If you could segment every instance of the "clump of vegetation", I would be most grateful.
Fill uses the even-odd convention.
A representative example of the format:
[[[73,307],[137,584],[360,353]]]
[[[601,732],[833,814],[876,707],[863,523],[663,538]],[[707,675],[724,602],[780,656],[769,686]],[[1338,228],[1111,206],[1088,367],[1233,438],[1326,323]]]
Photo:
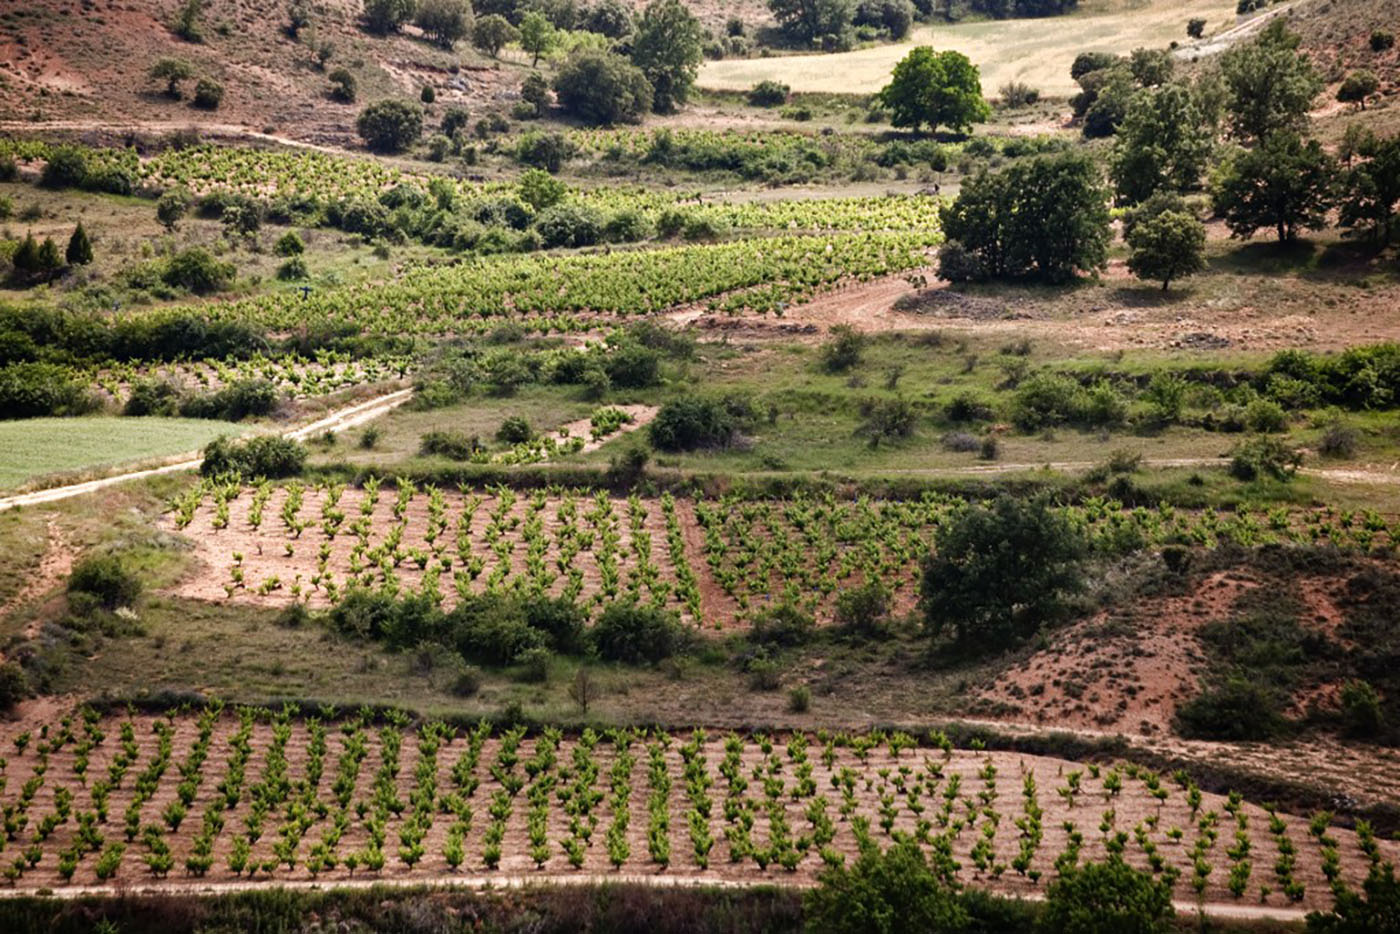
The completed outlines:
[[[75,565],[68,579],[67,588],[70,598],[77,595],[108,611],[135,605],[141,594],[143,588],[141,580],[122,558],[113,554],[99,554],[86,557]]]
[[[273,436],[260,436],[242,440],[220,437],[204,448],[200,471],[204,476],[254,478],[278,478],[294,476],[302,473],[307,455],[305,447],[294,440]]]

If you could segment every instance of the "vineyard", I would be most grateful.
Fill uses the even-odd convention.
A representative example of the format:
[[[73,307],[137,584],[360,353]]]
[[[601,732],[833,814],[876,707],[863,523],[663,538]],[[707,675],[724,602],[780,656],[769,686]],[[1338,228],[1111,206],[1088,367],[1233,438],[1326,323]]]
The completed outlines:
[[[836,594],[843,588],[878,579],[901,609],[910,609],[917,595],[917,564],[927,553],[935,526],[962,501],[931,494],[914,501],[846,500],[830,494],[783,499],[614,497],[582,490],[514,491],[508,488],[450,491],[405,482],[395,489],[371,478],[362,489],[334,483],[243,486],[235,482],[205,481],[172,501],[164,523],[192,540],[206,572],[179,585],[179,593],[199,599],[330,605],[356,586],[394,595],[420,593],[448,606],[464,593],[503,592],[563,596],[593,609],[620,598],[678,610],[694,625],[723,630],[746,625],[763,609],[787,602],[830,623]],[[1227,543],[1249,546],[1277,543],[1324,544],[1365,552],[1397,541],[1400,524],[1374,511],[1272,509],[1261,513],[1127,508],[1117,501],[1094,499],[1063,509],[1069,520],[1086,531],[1096,551],[1106,554],[1171,543],[1211,548]]]
[[[294,398],[323,396],[367,384],[404,379],[411,371],[411,359],[402,355],[360,356],[323,349],[309,357],[294,353],[273,357],[261,355],[239,358],[193,360],[174,364],[115,363],[90,374],[91,383],[119,403],[130,397],[133,385],[144,380],[158,380],[186,390],[216,390],[239,382],[261,381]]]
[[[939,871],[963,884],[1012,892],[1036,891],[1073,866],[1116,854],[1172,883],[1177,899],[1326,907],[1334,886],[1357,887],[1370,864],[1400,855],[1395,843],[1378,840],[1364,820],[1351,829],[1333,825],[1327,812],[1300,818],[1230,796],[1205,793],[1183,773],[1164,776],[1129,763],[1083,763],[1011,753],[956,749],[938,733],[925,743],[903,733],[746,735],[615,730],[577,734],[411,722],[403,715],[294,718],[290,710],[214,707],[163,716],[103,716],[86,709],[50,722],[6,725],[0,779],[5,834],[0,859],[10,884],[27,889],[196,878],[207,884],[304,879],[434,879],[459,874],[652,873],[770,883],[808,882],[826,864],[843,864],[867,841],[886,846],[899,835],[919,841]]]

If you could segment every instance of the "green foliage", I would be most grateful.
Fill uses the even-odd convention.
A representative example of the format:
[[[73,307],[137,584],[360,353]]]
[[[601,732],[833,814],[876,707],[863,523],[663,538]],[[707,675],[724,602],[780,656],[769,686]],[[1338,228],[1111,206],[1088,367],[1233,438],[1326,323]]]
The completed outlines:
[[[1212,201],[1216,213],[1223,216],[1234,237],[1248,238],[1261,228],[1274,228],[1279,242],[1295,240],[1301,229],[1320,229],[1326,226],[1328,211],[1333,201],[1333,186],[1337,171],[1335,163],[1316,140],[1304,141],[1295,134],[1279,130],[1254,149],[1239,151],[1225,163],[1212,184]]]
[[[1366,99],[1376,93],[1379,87],[1379,80],[1375,74],[1369,70],[1361,69],[1348,74],[1339,87],[1335,98],[1340,102],[1349,103],[1356,103],[1360,110],[1365,110]]]
[[[1129,249],[1128,268],[1137,278],[1162,282],[1163,291],[1167,290],[1171,281],[1202,271],[1205,267],[1205,254],[1206,233],[1205,226],[1193,215],[1182,212],[1166,211],[1136,224],[1128,238]]]
[[[823,367],[828,371],[834,373],[844,372],[859,364],[866,344],[865,334],[847,325],[834,325],[830,330],[828,339],[821,347],[819,353]]]
[[[534,432],[526,419],[521,416],[510,416],[503,421],[496,433],[497,440],[508,444],[517,444],[529,441],[534,437]]]
[[[1226,741],[1254,741],[1267,739],[1278,735],[1286,725],[1279,711],[1280,701],[1273,688],[1239,677],[1233,677],[1181,705],[1176,714],[1176,728],[1184,737]]]
[[[168,57],[159,59],[150,69],[149,76],[154,80],[162,80],[167,82],[167,96],[176,99],[180,98],[179,83],[194,76],[194,68],[189,62],[182,59]]]
[[[809,642],[815,633],[816,623],[813,617],[792,603],[784,602],[755,614],[749,634],[749,640],[759,645],[782,646],[797,646]]]
[[[472,30],[472,43],[474,47],[494,58],[498,56],[500,50],[509,43],[519,38],[519,31],[503,16],[494,13],[477,18]]]
[[[1350,735],[1365,738],[1373,738],[1380,734],[1384,726],[1381,698],[1376,689],[1365,680],[1353,679],[1343,684],[1340,694],[1340,699],[1345,729]]]
[[[203,42],[202,26],[200,22],[203,6],[203,0],[184,0],[177,13],[174,21],[171,26],[172,32],[180,38],[193,43]]]
[[[653,447],[667,451],[682,451],[700,448],[718,448],[727,446],[733,439],[747,413],[747,405],[738,400],[688,396],[664,404],[648,428],[649,439]]]
[[[818,45],[825,51],[839,51],[850,47],[853,39],[854,0],[768,0],[768,5],[781,31],[789,40],[809,47]]]
[[[899,934],[903,932],[948,932],[969,930],[971,920],[944,865],[930,865],[921,847],[913,839],[900,839],[882,853],[875,845],[864,847],[852,867],[830,866],[821,873],[818,886],[810,890],[803,900],[808,932],[815,934]]]
[[[94,257],[91,242],[81,222],[78,223],[69,239],[65,253],[66,262],[70,265],[86,265],[91,263]]]
[[[1394,865],[1388,862],[1372,862],[1360,893],[1343,885],[1336,888],[1334,902],[1331,912],[1312,912],[1307,917],[1307,931],[1311,934],[1373,934],[1400,929],[1400,880],[1396,879]]]
[[[21,701],[29,696],[28,680],[22,667],[16,663],[11,661],[0,663],[0,711],[8,711]]]
[[[859,586],[843,588],[838,594],[835,602],[834,617],[838,625],[850,633],[868,637],[879,635],[888,620],[893,596],[880,580],[872,579]]]
[[[1384,139],[1372,139],[1364,145],[1360,154],[1365,157],[1350,168],[1343,178],[1339,212],[1341,225],[1356,231],[1367,231],[1374,241],[1383,246],[1392,240],[1396,231],[1395,220],[1400,201],[1400,133]]]
[[[71,595],[80,594],[107,610],[134,606],[143,589],[140,579],[119,556],[111,554],[99,554],[86,557],[76,564],[68,577],[67,592]]]
[[[193,100],[194,105],[202,109],[211,110],[217,109],[221,104],[224,92],[222,84],[210,78],[205,77],[200,79],[196,84]]]
[[[1104,267],[1111,233],[1107,197],[1094,161],[1086,155],[1065,153],[1017,161],[995,174],[984,171],[965,182],[955,202],[939,209],[948,244],[940,258],[940,275],[955,281],[1034,277],[1053,283],[1071,280],[1077,271],[1091,271]]]
[[[232,263],[221,263],[204,247],[190,247],[174,255],[166,265],[161,277],[167,284],[184,288],[196,294],[204,294],[221,290],[231,284],[236,271]]]
[[[331,84],[331,95],[334,100],[343,103],[352,103],[356,100],[357,92],[357,83],[353,74],[344,68],[339,68],[328,74],[328,79]]]
[[[747,102],[752,106],[759,107],[773,107],[780,106],[786,103],[791,92],[789,85],[773,80],[765,80],[757,83],[746,95]]]
[[[542,116],[547,110],[550,104],[550,90],[548,81],[537,72],[530,72],[522,82],[520,92],[522,102],[532,107],[534,117]]]
[[[1370,49],[1375,52],[1382,52],[1394,47],[1395,43],[1395,34],[1389,30],[1377,29],[1371,33],[1369,40]]]
[[[188,191],[181,188],[172,188],[162,193],[157,202],[156,209],[157,219],[168,230],[173,231],[187,213],[191,205],[192,199]]]
[[[973,123],[984,122],[990,115],[990,108],[982,96],[978,68],[964,55],[955,51],[936,52],[932,47],[921,46],[912,50],[895,67],[890,83],[879,92],[879,101],[891,114],[891,124],[898,127],[912,127],[916,132],[926,123],[932,131],[942,124],[957,132],[970,132]]]
[[[274,243],[274,253],[279,256],[288,257],[302,254],[305,250],[305,243],[296,231],[287,231]]]
[[[574,53],[561,67],[553,82],[561,109],[588,123],[605,125],[640,122],[643,114],[652,107],[653,88],[642,71],[620,56],[611,53],[584,49]]]
[[[625,602],[618,602],[610,605],[601,613],[591,631],[591,637],[596,651],[603,659],[631,663],[656,662],[675,654],[681,648],[683,641],[683,629],[676,613],[655,607]]]
[[[651,0],[638,20],[632,42],[631,60],[643,73],[653,89],[651,109],[658,113],[670,113],[686,102],[692,91],[702,57],[703,31],[698,20],[680,0]]]
[[[541,212],[536,220],[534,229],[539,233],[543,245],[547,247],[581,247],[594,245],[602,241],[605,219],[601,212],[589,205],[568,202],[555,205]]]
[[[290,477],[300,474],[304,466],[307,453],[305,448],[294,440],[270,435],[238,440],[220,437],[205,447],[200,471],[204,476],[234,476],[246,479]]]
[[[1188,89],[1177,83],[1160,88],[1140,91],[1131,98],[1123,121],[1118,130],[1109,172],[1120,200],[1126,203],[1139,203],[1158,191],[1190,189],[1197,184],[1211,152],[1213,133]]]
[[[1220,56],[1220,68],[1227,92],[1227,105],[1232,129],[1237,137],[1264,140],[1279,132],[1298,132],[1305,129],[1313,100],[1323,87],[1323,79],[1317,73],[1308,56],[1299,50],[1300,36],[1289,31],[1286,17],[1274,17],[1252,41],[1234,45]]]
[[[472,34],[473,16],[471,5],[465,0],[417,0],[414,23],[441,48],[450,50],[458,41]]]
[[[577,148],[564,134],[556,132],[532,132],[523,134],[516,146],[515,157],[519,162],[545,170],[551,174],[559,172],[565,161],[576,156]],[[557,202],[558,198],[534,205],[537,209],[547,207]],[[558,189],[538,187],[539,193],[553,192]],[[522,177],[521,189],[525,190],[524,180]],[[534,182],[537,187],[543,183]],[[528,203],[535,203],[523,198]]]
[[[548,53],[558,44],[559,38],[554,25],[542,14],[532,10],[524,15],[519,25],[519,41],[522,49],[532,55],[531,67],[537,67],[540,56]]]
[[[413,0],[364,0],[364,20],[366,27],[370,32],[382,35],[398,32],[401,27],[413,17],[415,4]]]
[[[1071,870],[1049,885],[1040,928],[1048,934],[1156,934],[1167,931],[1174,916],[1170,883],[1156,879],[1153,874],[1135,869],[1115,855],[1102,863],[1090,863]]]
[[[922,565],[921,602],[927,628],[933,636],[949,636],[967,650],[983,652],[1006,648],[1012,641],[1031,635],[1062,612],[1065,598],[1082,588],[1082,562],[1088,550],[1083,534],[1042,500],[1022,501],[1004,495],[989,506],[970,504],[962,507],[935,529],[933,550]]]
[[[370,104],[362,110],[356,121],[357,132],[371,150],[388,153],[400,152],[417,141],[422,131],[423,110],[418,104],[393,99],[386,99]]]

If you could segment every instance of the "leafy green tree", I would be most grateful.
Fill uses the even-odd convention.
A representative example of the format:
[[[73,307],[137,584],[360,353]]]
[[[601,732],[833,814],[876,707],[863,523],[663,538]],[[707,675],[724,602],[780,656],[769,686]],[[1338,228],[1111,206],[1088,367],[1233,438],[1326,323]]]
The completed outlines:
[[[359,135],[370,149],[380,152],[393,153],[402,151],[417,141],[422,131],[423,112],[421,107],[414,103],[391,99],[385,99],[371,104],[364,108],[357,119],[356,128]]]
[[[854,8],[853,0],[768,0],[768,6],[779,26],[780,31],[791,40],[808,46],[821,45],[831,50],[848,48],[852,40]]]
[[[381,35],[386,35],[398,32],[402,26],[413,18],[415,5],[413,0],[364,0],[364,20],[366,27],[370,32]]]
[[[353,103],[357,95],[357,83],[353,74],[344,68],[338,68],[327,76],[332,86],[331,91],[332,98],[343,103]]]
[[[1159,89],[1138,91],[1131,99],[1123,122],[1119,127],[1110,163],[1109,173],[1120,201],[1129,204],[1143,201],[1159,190],[1182,190],[1194,187],[1199,181],[1213,146],[1213,134],[1198,108],[1191,92],[1181,85],[1173,84]]]
[[[1204,250],[1206,239],[1205,226],[1194,216],[1186,212],[1166,211],[1137,223],[1128,238],[1130,250],[1128,267],[1139,279],[1161,281],[1163,291],[1167,290],[1172,280],[1191,275],[1205,268]]]
[[[476,19],[472,33],[472,43],[475,48],[488,54],[493,58],[497,57],[501,48],[520,37],[519,31],[501,14],[491,14]]]
[[[1363,158],[1352,166],[1343,178],[1340,208],[1340,221],[1343,227],[1355,229],[1369,228],[1372,238],[1382,245],[1388,244],[1395,233],[1395,220],[1400,204],[1400,133],[1385,139],[1372,139],[1357,146]]]
[[[1148,873],[1129,866],[1120,856],[1113,855],[1105,862],[1087,864],[1068,871],[1048,887],[1041,925],[1046,934],[1156,934],[1167,931],[1173,915],[1170,885]]]
[[[589,123],[605,125],[639,122],[653,102],[653,91],[644,74],[624,58],[611,53],[581,49],[568,59],[555,77],[554,86],[560,108]]]
[[[1087,138],[1101,138],[1113,135],[1125,119],[1130,102],[1139,89],[1127,65],[1118,65],[1111,68],[1090,73],[1082,81],[1083,92],[1072,101],[1077,113],[1082,106],[1082,133]]]
[[[622,39],[634,33],[633,10],[622,0],[599,0],[588,7],[581,15],[581,26],[584,30],[606,36],[612,39]]]
[[[632,47],[631,61],[641,70],[653,87],[653,110],[658,113],[670,113],[687,100],[692,90],[703,55],[703,30],[698,20],[680,0],[652,0],[645,9],[637,25]]]
[[[166,94],[174,100],[180,97],[179,83],[192,77],[194,73],[193,65],[181,58],[160,58],[152,67],[149,73],[151,78],[155,80],[162,80],[167,82]]]
[[[890,83],[879,92],[878,100],[891,114],[891,125],[912,128],[917,132],[922,125],[927,124],[932,132],[941,124],[959,132],[969,132],[973,123],[985,121],[990,115],[990,107],[982,96],[978,68],[964,55],[955,51],[937,52],[930,47],[922,46],[912,50],[895,67]]]
[[[288,257],[304,254],[305,244],[301,237],[294,231],[287,231],[274,243],[274,253],[279,256]]]
[[[1360,892],[1342,885],[1337,891],[1331,912],[1312,912],[1307,917],[1306,921],[1308,934],[1372,934],[1400,930],[1400,882],[1395,875],[1394,866],[1388,862],[1372,864]]]
[[[93,261],[93,251],[91,242],[81,222],[74,229],[66,248],[65,259],[69,265],[87,265]]]
[[[1326,225],[1328,208],[1332,205],[1336,164],[1315,139],[1305,142],[1293,132],[1277,131],[1254,149],[1239,151],[1223,165],[1212,186],[1212,199],[1215,212],[1223,217],[1234,236],[1247,239],[1261,228],[1274,227],[1279,241],[1294,241],[1301,229],[1320,229]]]
[[[533,56],[532,67],[537,66],[539,58],[550,51],[557,45],[558,36],[554,25],[540,13],[532,11],[524,15],[519,27],[519,39],[522,49]]]
[[[222,84],[210,78],[205,77],[199,79],[196,85],[193,102],[196,107],[208,110],[215,110],[221,105],[224,89]]]
[[[553,206],[563,200],[569,189],[565,183],[554,178],[546,171],[538,168],[531,168],[522,174],[518,186],[520,201],[530,205],[537,211]]]
[[[1250,42],[1237,44],[1221,55],[1220,70],[1225,83],[1232,130],[1237,137],[1262,140],[1277,132],[1304,130],[1312,102],[1323,86],[1323,82],[1307,55],[1298,50],[1300,36],[1288,30],[1286,18],[1276,17]]]
[[[203,39],[201,19],[203,10],[203,0],[185,0],[177,12],[171,28],[175,35],[191,43],[200,43]]]
[[[1364,111],[1366,107],[1366,99],[1377,92],[1379,85],[1379,80],[1373,72],[1364,69],[1349,73],[1338,89],[1336,98],[1339,102],[1348,103],[1356,103],[1360,110]]]
[[[414,23],[439,46],[449,50],[460,40],[471,34],[473,22],[472,8],[466,0],[417,0]]]
[[[820,873],[818,886],[808,892],[803,901],[808,931],[814,934],[902,934],[906,932],[956,932],[970,929],[971,919],[957,891],[949,865],[930,865],[921,847],[911,839],[901,838],[882,853],[874,844],[863,849],[851,867],[831,867]]]
[[[192,199],[190,193],[184,188],[173,188],[166,191],[157,199],[156,208],[157,220],[169,231],[173,231],[188,212]]]
[[[1088,551],[1084,535],[1042,500],[1025,501],[1002,495],[991,505],[967,504],[934,530],[934,547],[922,565],[921,603],[928,632],[937,637],[948,636],[968,650],[983,651],[1005,648],[1010,641],[1028,636],[1062,612],[1065,598],[1082,588],[1082,563]]]
[[[548,81],[537,72],[530,72],[522,82],[520,92],[521,100],[532,107],[536,116],[542,116],[550,105],[550,90]]]
[[[177,285],[197,294],[218,291],[228,286],[234,277],[235,269],[232,263],[221,263],[207,250],[202,247],[190,247],[170,258],[162,277],[167,284]]]

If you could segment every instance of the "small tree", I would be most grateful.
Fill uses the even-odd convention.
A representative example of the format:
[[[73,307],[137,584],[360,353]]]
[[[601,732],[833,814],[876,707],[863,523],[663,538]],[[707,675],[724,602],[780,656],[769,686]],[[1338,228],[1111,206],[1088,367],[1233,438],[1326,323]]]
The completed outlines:
[[[1305,142],[1294,133],[1276,132],[1256,148],[1239,152],[1223,166],[1212,187],[1212,201],[1216,213],[1223,216],[1234,236],[1248,239],[1260,228],[1273,227],[1280,242],[1295,240],[1301,229],[1319,229],[1325,226],[1327,211],[1331,204],[1336,170],[1335,163],[1316,140]]]
[[[698,20],[680,0],[652,0],[638,22],[632,45],[632,62],[641,69],[653,88],[652,109],[658,113],[669,113],[686,102],[692,90],[703,55],[703,30]]]
[[[396,32],[413,17],[414,9],[414,0],[364,0],[364,19],[367,30],[377,34],[384,35]]]
[[[1195,216],[1184,212],[1166,211],[1135,224],[1127,242],[1131,251],[1127,266],[1139,279],[1161,281],[1163,291],[1167,290],[1172,280],[1191,275],[1205,268],[1204,250],[1206,239],[1206,228]]]
[[[1358,70],[1347,75],[1338,90],[1336,98],[1339,102],[1357,104],[1359,109],[1364,111],[1366,106],[1366,99],[1377,92],[1379,85],[1379,80],[1373,72],[1366,70]]]
[[[589,123],[606,125],[639,122],[652,103],[653,95],[652,89],[644,74],[626,60],[611,53],[583,50],[574,54],[561,68],[555,78],[554,85],[560,106],[567,112]]]
[[[550,101],[550,91],[548,81],[537,72],[531,72],[522,82],[520,93],[522,101],[528,104],[533,108],[535,116],[542,116],[548,108]]]
[[[805,929],[813,934],[899,934],[903,932],[950,932],[968,930],[972,921],[957,893],[951,867],[945,861],[930,866],[922,848],[910,837],[901,837],[882,853],[877,845],[863,848],[852,867],[831,867],[820,873],[818,886],[804,896]]]
[[[1343,180],[1340,210],[1341,225],[1355,230],[1369,228],[1372,238],[1382,246],[1390,242],[1395,231],[1395,218],[1400,205],[1400,133],[1383,140],[1372,140],[1359,146],[1368,158],[1357,162],[1347,173]]]
[[[167,82],[166,94],[173,99],[180,99],[179,83],[192,77],[194,73],[193,66],[188,62],[182,59],[169,57],[158,60],[152,67],[150,71],[150,78],[157,80],[162,80]]]
[[[65,259],[69,265],[83,265],[90,264],[93,260],[93,252],[90,240],[81,222],[74,229],[67,246],[65,253]]]
[[[1288,30],[1286,17],[1274,17],[1252,41],[1234,45],[1220,56],[1220,69],[1225,85],[1232,128],[1237,137],[1262,140],[1279,131],[1300,131],[1305,128],[1312,102],[1324,84],[1307,55],[1299,51],[1300,37]]]
[[[927,629],[933,636],[949,636],[965,648],[975,651],[1002,650],[1011,642],[1034,633],[1044,623],[1060,614],[1066,597],[1082,587],[1081,564],[1088,550],[1082,534],[1043,500],[1024,501],[1003,495],[990,506],[968,504],[934,530],[934,547],[922,567],[921,596]]]
[[[1120,201],[1130,203],[1143,201],[1157,191],[1187,189],[1198,183],[1212,149],[1214,135],[1188,89],[1177,83],[1162,88],[1139,91],[1130,100],[1123,121],[1118,129],[1109,171]]]
[[[378,152],[393,153],[402,151],[417,141],[422,132],[423,112],[421,107],[416,104],[392,99],[385,99],[371,104],[364,108],[357,119],[356,126],[358,134],[370,149]]]
[[[768,6],[783,33],[790,39],[808,46],[821,45],[825,50],[835,51],[850,47],[853,32],[854,0],[768,0]]]
[[[188,211],[192,200],[188,191],[182,188],[173,188],[162,193],[156,204],[156,213],[158,221],[169,231],[175,230]]]
[[[890,111],[892,125],[912,128],[917,132],[925,122],[932,131],[942,124],[958,132],[969,132],[973,123],[984,122],[990,115],[990,107],[982,96],[978,69],[964,54],[955,51],[937,52],[930,47],[923,46],[914,49],[896,65],[890,83],[879,92],[879,103]]]
[[[328,79],[331,84],[331,95],[333,99],[343,103],[352,103],[356,100],[357,92],[357,83],[354,75],[344,68],[338,68],[330,73]]]
[[[493,13],[477,19],[472,32],[472,45],[495,59],[504,46],[520,38],[520,34],[512,24],[502,15]]]
[[[294,231],[287,231],[274,243],[274,251],[278,256],[289,257],[303,254],[305,250],[305,244],[299,235]]]
[[[569,697],[579,706],[581,711],[586,715],[591,704],[599,694],[599,685],[587,667],[581,666],[577,670],[568,688]]]
[[[1188,22],[1186,31],[1189,38],[1198,39],[1203,37],[1207,21],[1203,18],[1192,18]]]
[[[193,101],[194,105],[203,109],[212,110],[216,109],[220,106],[224,90],[220,83],[210,78],[202,78],[197,82]]]
[[[200,21],[202,14],[202,0],[185,0],[177,13],[171,28],[175,35],[187,41],[194,43],[203,42],[202,29]]]
[[[472,28],[472,7],[464,0],[418,0],[414,23],[439,46],[450,50],[456,42],[470,35]]]
[[[532,168],[523,173],[518,184],[518,191],[521,201],[532,206],[537,211],[541,211],[562,201],[568,190],[567,184],[554,178],[546,171],[539,168]]]
[[[289,0],[287,7],[287,33],[293,39],[297,38],[302,30],[311,24],[312,10],[309,0]]]
[[[1166,931],[1173,914],[1170,885],[1130,866],[1115,854],[1104,863],[1091,863],[1069,870],[1049,886],[1041,922],[1042,928],[1048,934],[1155,934]]]
[[[553,49],[558,41],[557,32],[551,22],[540,13],[532,11],[525,14],[519,26],[519,40],[523,50],[532,55],[532,67],[537,66],[540,57]]]

